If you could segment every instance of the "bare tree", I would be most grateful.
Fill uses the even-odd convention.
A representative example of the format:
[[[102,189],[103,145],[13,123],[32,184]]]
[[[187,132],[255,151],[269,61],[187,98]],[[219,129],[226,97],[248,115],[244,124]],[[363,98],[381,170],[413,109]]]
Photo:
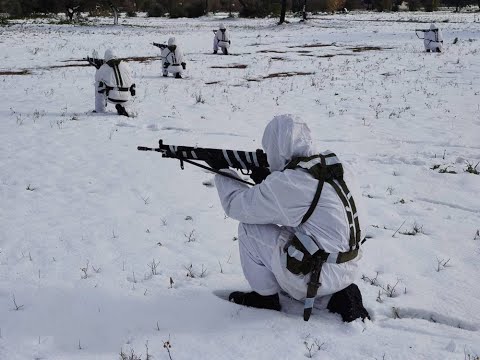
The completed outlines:
[[[278,25],[283,24],[285,21],[286,10],[287,2],[286,0],[282,0],[281,5],[280,19]]]

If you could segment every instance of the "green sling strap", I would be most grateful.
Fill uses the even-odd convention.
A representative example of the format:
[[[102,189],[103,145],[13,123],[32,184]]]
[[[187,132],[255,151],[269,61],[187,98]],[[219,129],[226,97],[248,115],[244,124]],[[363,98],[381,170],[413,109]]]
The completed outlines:
[[[341,200],[346,212],[350,229],[349,246],[349,252],[327,253],[309,236],[301,233],[296,233],[293,239],[285,246],[284,250],[287,254],[287,269],[295,274],[311,274],[304,306],[304,320],[308,321],[312,311],[316,295],[321,284],[319,279],[322,267],[325,262],[338,264],[350,261],[357,257],[359,250],[361,234],[356,205],[352,196],[343,178],[343,166],[335,154],[329,150],[320,154],[308,157],[294,158],[284,169],[296,169],[301,168],[307,170],[313,177],[319,181],[312,203],[302,219],[302,224],[308,220],[316,208],[325,182],[331,185]]]

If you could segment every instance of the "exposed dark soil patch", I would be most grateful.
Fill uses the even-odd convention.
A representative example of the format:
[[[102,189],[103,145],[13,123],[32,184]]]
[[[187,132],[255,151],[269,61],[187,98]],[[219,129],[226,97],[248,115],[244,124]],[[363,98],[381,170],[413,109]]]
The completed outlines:
[[[295,52],[302,54],[307,54],[312,52],[309,50],[298,50]]]
[[[274,78],[279,78],[297,76],[301,76],[312,75],[315,73],[313,72],[281,72],[279,73],[274,73],[264,76],[263,79]]]
[[[229,65],[222,66],[218,65],[212,66],[209,68],[220,69],[243,69],[247,68],[247,65],[243,64],[233,64]]]
[[[313,72],[280,72],[278,73],[272,73],[264,76],[260,78],[247,78],[246,80],[249,82],[259,82],[265,79],[278,78],[283,78],[297,76],[304,76],[316,74]]]
[[[86,62],[87,63],[73,64],[55,65],[39,68],[40,69],[51,69],[60,68],[77,67],[85,67],[92,66]]]
[[[153,61],[159,60],[162,58],[159,56],[135,56],[131,57],[120,58],[118,59],[124,61],[129,62],[136,62],[145,63]],[[75,62],[86,63],[84,64],[79,66],[89,66],[89,65],[86,59],[74,59],[70,60],[64,60],[60,62]],[[74,66],[78,66],[80,65],[67,64],[69,65],[59,66],[52,66],[52,68],[55,67],[65,67]]]
[[[288,59],[281,57],[272,57],[269,59],[273,60],[280,61],[288,61]]]
[[[220,81],[213,81],[209,82],[205,82],[205,85],[211,85],[220,83]]]
[[[377,51],[389,49],[393,49],[391,48],[375,46],[365,46],[363,47],[356,47],[348,48],[348,49],[353,51],[354,52],[373,51]]]
[[[318,43],[316,44],[309,44],[294,46],[288,46],[288,48],[313,48],[324,47],[335,46],[335,43],[327,44]]]
[[[286,51],[276,50],[260,50],[256,52],[260,53],[286,53]]]
[[[139,56],[137,57],[128,57],[123,59],[124,61],[129,62],[134,62],[147,63],[152,61],[161,60],[161,57],[159,56]]]
[[[15,75],[29,75],[32,73],[28,70],[24,69],[25,70],[14,71],[4,70],[0,70],[0,76]]]
[[[339,53],[337,54],[329,54],[317,55],[318,58],[331,58],[337,56],[354,56],[354,54],[348,53]]]

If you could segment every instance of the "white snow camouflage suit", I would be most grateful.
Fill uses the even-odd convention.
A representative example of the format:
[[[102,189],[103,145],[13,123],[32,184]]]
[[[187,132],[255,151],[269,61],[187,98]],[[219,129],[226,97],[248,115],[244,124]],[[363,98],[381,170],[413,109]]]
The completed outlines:
[[[304,300],[310,275],[295,275],[286,269],[286,254],[283,249],[296,231],[313,237],[320,247],[327,252],[332,253],[348,251],[350,230],[345,209],[339,197],[331,185],[325,183],[318,203],[313,213],[305,223],[300,223],[311,204],[319,182],[304,170],[282,170],[292,158],[310,156],[319,153],[313,148],[310,130],[306,124],[294,121],[289,115],[275,116],[265,129],[262,142],[272,173],[260,184],[250,187],[227,177],[216,175],[215,182],[223,209],[229,217],[240,221],[238,232],[241,262],[244,274],[252,289],[261,295],[272,295],[282,289],[297,300]],[[320,279],[321,285],[316,296],[325,296],[317,305],[325,307],[330,297],[326,296],[341,290],[354,282],[357,274],[359,256],[353,260],[341,264],[325,263],[322,268]],[[365,217],[362,211],[361,197],[349,171],[344,165],[344,178],[357,204],[360,225],[363,233]],[[234,170],[223,170],[235,175]]]
[[[175,38],[170,38],[168,41],[168,46],[177,46],[173,52],[167,47],[163,49],[161,54],[162,68],[162,72],[165,77],[168,73],[177,74],[182,74],[184,70],[182,64],[185,64],[184,58],[182,52],[177,45]],[[167,66],[164,65],[167,64]]]
[[[226,30],[225,26],[222,24],[219,29],[215,32],[213,46],[213,50],[217,52],[220,47],[225,54],[225,49],[229,49],[231,41],[230,40],[230,34],[228,30]]]
[[[131,88],[134,84],[130,68],[126,62],[122,61],[118,62],[112,50],[106,50],[104,59],[105,63],[96,71],[95,78],[95,111],[99,113],[105,112],[107,101],[114,104],[120,104],[125,107],[130,105],[131,93]]]
[[[442,52],[443,48],[443,36],[442,32],[436,25],[432,23],[430,26],[430,31],[425,32],[424,37],[424,42],[425,50],[428,50],[434,52]]]

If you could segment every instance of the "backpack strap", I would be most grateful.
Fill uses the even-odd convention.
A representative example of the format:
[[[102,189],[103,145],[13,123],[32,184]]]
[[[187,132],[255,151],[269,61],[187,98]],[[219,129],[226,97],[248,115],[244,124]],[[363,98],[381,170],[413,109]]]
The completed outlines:
[[[301,168],[306,170],[319,182],[314,197],[310,206],[302,219],[301,224],[305,223],[310,217],[318,204],[325,181],[333,188],[339,197],[345,209],[350,230],[349,243],[349,252],[328,253],[316,246],[316,250],[312,243],[316,244],[313,239],[300,233],[296,233],[294,239],[284,247],[288,254],[287,261],[287,268],[294,273],[301,272],[305,274],[310,273],[310,279],[307,286],[307,293],[304,305],[304,320],[308,321],[311,315],[316,295],[321,284],[320,279],[321,270],[324,263],[334,263],[338,264],[350,261],[357,257],[360,245],[361,234],[356,205],[351,193],[343,178],[344,173],[342,165],[337,156],[332,151],[327,151],[313,156],[293,159],[284,169],[292,169]],[[292,260],[293,256],[298,262]]]
[[[316,207],[320,198],[324,183],[334,178],[343,178],[343,168],[337,156],[332,152],[328,150],[322,153],[308,157],[297,158],[292,160],[285,168],[286,169],[302,168],[308,171],[313,177],[319,181],[312,203],[302,219],[301,223],[303,224],[309,219]]]

